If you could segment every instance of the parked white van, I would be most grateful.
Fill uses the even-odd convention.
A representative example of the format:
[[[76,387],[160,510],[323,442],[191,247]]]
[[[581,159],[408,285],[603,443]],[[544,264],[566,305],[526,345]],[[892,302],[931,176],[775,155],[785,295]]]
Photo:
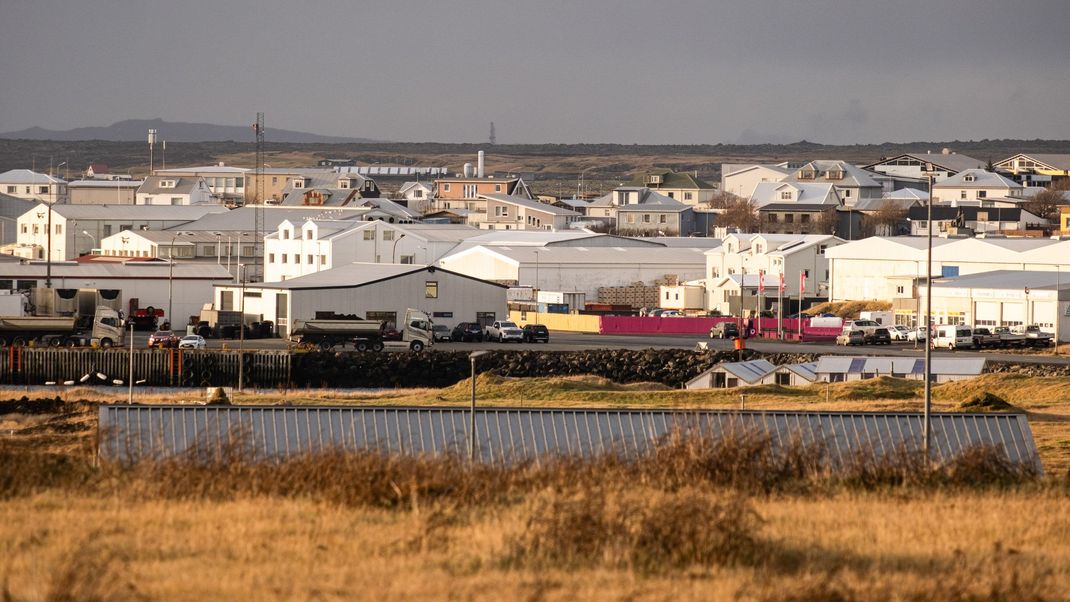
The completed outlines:
[[[971,348],[974,346],[972,330],[968,326],[960,325],[939,325],[937,329],[933,342],[934,347],[944,347],[948,349],[965,348]]]

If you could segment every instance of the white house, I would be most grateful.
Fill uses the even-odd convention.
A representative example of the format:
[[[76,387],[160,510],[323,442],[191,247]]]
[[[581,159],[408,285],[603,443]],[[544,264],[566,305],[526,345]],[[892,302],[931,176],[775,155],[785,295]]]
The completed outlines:
[[[865,166],[864,169],[885,175],[916,180],[918,182],[927,181],[929,173],[925,171],[929,166],[934,182],[940,182],[962,171],[973,169],[984,169],[985,161],[952,152],[948,148],[939,153],[906,153],[882,159],[876,162]]]
[[[278,282],[356,262],[371,263],[430,264],[454,248],[465,239],[478,234],[479,230],[468,226],[449,224],[393,224],[383,221],[324,220],[310,219],[303,222],[284,220],[264,238],[265,252],[265,282]]]
[[[396,198],[403,200],[408,208],[422,214],[428,211],[431,205],[431,199],[433,195],[433,187],[429,182],[415,181],[409,181],[402,184],[397,193]]]
[[[221,162],[215,165],[154,170],[153,175],[170,178],[182,177],[203,178],[212,194],[220,202],[242,204],[246,201],[247,188],[246,184],[253,170],[246,168],[227,166]]]
[[[842,160],[815,160],[804,164],[795,170],[783,181],[832,184],[844,205],[852,208],[860,199],[869,198],[880,198],[884,190],[882,184],[876,180],[870,172]]]
[[[200,205],[214,202],[211,191],[203,178],[195,176],[150,176],[139,186],[135,195],[135,205]]]
[[[13,169],[0,174],[0,192],[20,199],[50,203],[66,203],[68,194],[67,182],[59,178],[25,169]]]
[[[754,295],[759,287],[758,274],[765,274],[763,288],[767,297],[765,307],[776,300],[781,274],[784,281],[784,298],[788,301],[797,300],[801,293],[804,300],[823,297],[829,284],[829,264],[825,254],[829,250],[847,241],[832,235],[747,234],[730,234],[723,238],[721,246],[706,252],[706,268],[707,310],[729,314],[742,309],[752,307],[747,301],[740,302],[739,294]],[[754,278],[741,278],[745,274]]]
[[[933,185],[932,195],[934,203],[948,203],[952,205],[963,204],[977,204],[991,198],[1013,197],[1022,198],[1023,190],[1022,185],[1007,177],[980,169],[968,169],[945,179]]]
[[[752,164],[722,164],[721,191],[732,194],[741,198],[750,198],[757,185],[764,182],[779,182],[790,176],[793,170],[790,164],[786,162],[774,165]]]
[[[212,213],[226,212],[227,208],[217,205],[182,206],[76,205],[52,205],[42,203],[19,217],[17,241],[20,247],[29,253],[30,258],[45,259],[50,244],[52,261],[72,259],[89,252],[98,246],[101,240],[123,230],[162,230],[186,224]],[[52,227],[52,235],[47,234],[49,222]]]
[[[288,336],[293,320],[309,320],[325,312],[359,315],[367,319],[384,320],[397,323],[407,308],[419,309],[429,314],[434,322],[453,326],[462,321],[489,323],[508,315],[506,287],[434,266],[416,265],[353,263],[284,281],[263,283],[244,287],[244,313],[247,322],[268,320],[275,323],[280,336]],[[229,284],[215,287],[214,305],[217,309],[236,310],[242,307],[242,287]]]
[[[841,201],[832,183],[776,182],[763,182],[756,185],[750,197],[758,208],[772,204],[784,204],[788,203],[836,206],[840,205]]]
[[[483,229],[504,230],[564,230],[582,216],[579,212],[531,199],[523,196],[500,194],[478,194],[477,198],[486,201],[487,215],[479,226]]]

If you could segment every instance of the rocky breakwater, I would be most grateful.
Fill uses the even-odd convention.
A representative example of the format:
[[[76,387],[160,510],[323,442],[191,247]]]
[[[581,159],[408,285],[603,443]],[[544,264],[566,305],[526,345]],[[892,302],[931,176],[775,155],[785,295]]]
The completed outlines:
[[[578,351],[494,351],[477,359],[477,372],[489,372],[506,377],[542,377],[584,375],[597,375],[620,383],[653,382],[678,387],[701,372],[721,362],[738,360],[736,352],[675,350],[664,349],[630,350],[601,349]],[[308,353],[295,356],[292,373],[294,385],[300,387],[384,388],[395,387],[441,387],[451,385],[470,376],[469,353],[452,351],[414,353]],[[743,352],[743,359],[765,358],[775,364],[813,361],[814,356],[806,354],[761,354],[748,350]]]

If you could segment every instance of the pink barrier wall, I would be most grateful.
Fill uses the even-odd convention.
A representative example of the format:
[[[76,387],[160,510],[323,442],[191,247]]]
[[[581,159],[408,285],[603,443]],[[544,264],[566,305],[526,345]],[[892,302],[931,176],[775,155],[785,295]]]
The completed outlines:
[[[723,317],[671,317],[621,316],[601,316],[599,334],[619,334],[623,335],[646,334],[685,334],[706,335],[714,325],[724,322],[737,322],[736,318],[727,316]],[[839,329],[821,328],[808,328],[809,320],[803,320],[803,340],[834,339],[839,333]],[[778,323],[777,318],[760,318],[760,325],[752,323],[756,336],[772,338],[777,337]],[[786,338],[798,339],[798,319],[783,319],[782,326]]]

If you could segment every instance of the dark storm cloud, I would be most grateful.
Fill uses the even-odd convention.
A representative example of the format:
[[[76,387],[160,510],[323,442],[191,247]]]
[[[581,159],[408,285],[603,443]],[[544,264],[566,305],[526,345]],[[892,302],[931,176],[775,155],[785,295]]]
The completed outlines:
[[[472,141],[486,139],[489,121],[497,123],[500,142],[552,142],[697,143],[763,139],[837,142],[1002,137],[1070,137],[1070,121],[1062,117],[1070,85],[1061,68],[1070,57],[1070,3],[1054,0],[999,2],[984,0],[855,0],[703,2],[682,0],[631,2],[607,0],[526,2],[399,0],[389,2],[245,0],[234,1],[4,0],[0,32],[0,131],[39,125],[52,128],[98,125],[132,117],[242,124],[262,109],[273,126],[324,133],[401,140]]]

